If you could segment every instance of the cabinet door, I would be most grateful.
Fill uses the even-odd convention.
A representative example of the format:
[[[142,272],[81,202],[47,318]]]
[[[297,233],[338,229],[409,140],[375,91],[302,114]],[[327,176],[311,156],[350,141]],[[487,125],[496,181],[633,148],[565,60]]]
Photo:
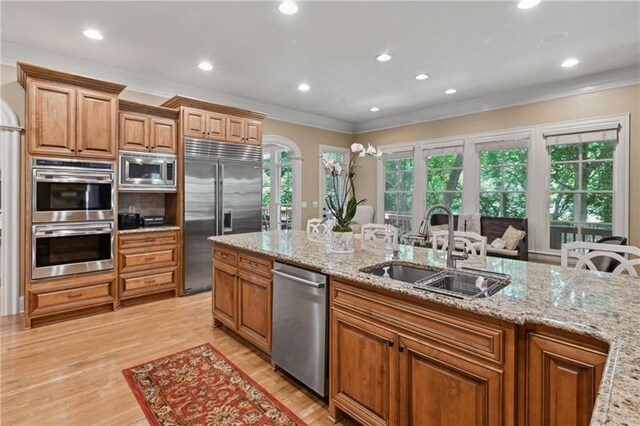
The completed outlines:
[[[267,352],[271,351],[272,290],[271,281],[240,270],[238,274],[238,332],[254,344]]]
[[[29,153],[35,155],[42,154],[46,155],[75,156],[76,144],[76,90],[68,87],[30,80],[27,87],[28,97],[26,106],[28,130],[27,134]]]
[[[119,145],[121,150],[142,151],[147,151],[149,146],[150,136],[149,119],[148,117],[127,113],[120,113]]]
[[[182,127],[184,136],[199,138],[204,138],[206,135],[206,122],[205,118],[206,114],[204,111],[195,109],[188,108],[184,108],[182,115]]]
[[[528,333],[527,338],[527,364],[526,369],[527,397],[527,408],[526,412],[527,424],[531,426],[568,426],[589,424],[607,355],[597,351],[536,333]]]
[[[225,139],[230,142],[243,143],[245,138],[245,120],[237,117],[227,116],[226,119],[226,135]]]
[[[117,150],[117,96],[84,90],[78,90],[77,133],[77,156],[97,158],[104,158],[115,159]]]
[[[150,145],[151,151],[157,152],[174,153],[175,155],[177,148],[177,140],[176,121],[169,119],[155,118],[151,118],[151,133],[150,137],[151,141]]]
[[[334,309],[332,313],[331,352],[331,372],[330,393],[333,404],[365,424],[384,425],[397,424],[397,407],[395,402],[397,363],[397,351],[395,345],[396,336],[394,332],[378,325],[354,317]]]
[[[215,318],[230,328],[237,329],[237,273],[236,269],[224,264],[218,262],[214,262],[213,269],[213,311]]]
[[[245,143],[255,145],[262,145],[262,122],[254,120],[247,120],[246,124]]]
[[[401,425],[444,425],[442,426],[502,425],[503,395],[501,381],[501,372],[480,364],[441,350],[434,344],[418,341],[400,334],[398,347],[399,353],[399,419]]]
[[[207,113],[206,118],[206,126],[207,138],[217,140],[225,140],[226,130],[226,117],[221,114],[211,113]]]

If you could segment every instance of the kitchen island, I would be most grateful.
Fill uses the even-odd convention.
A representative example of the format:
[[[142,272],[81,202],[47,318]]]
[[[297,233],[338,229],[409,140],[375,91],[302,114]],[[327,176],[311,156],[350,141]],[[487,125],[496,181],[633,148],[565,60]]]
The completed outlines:
[[[471,412],[477,424],[585,424],[589,418],[583,407],[593,407],[590,424],[640,424],[640,285],[639,279],[563,269],[549,265],[488,257],[485,262],[470,260],[459,265],[511,275],[511,284],[489,298],[466,300],[415,289],[409,284],[361,272],[363,268],[391,260],[391,253],[366,251],[357,247],[354,255],[331,254],[325,242],[310,241],[304,231],[272,231],[260,233],[211,237],[214,247],[214,285],[220,279],[215,270],[221,265],[227,283],[232,283],[234,271],[225,264],[246,254],[245,269],[252,276],[260,276],[264,291],[263,303],[268,311],[271,295],[266,271],[273,260],[300,266],[329,275],[331,279],[331,381],[330,412],[336,416],[341,409],[364,423],[393,424],[409,420],[418,423],[426,419],[411,419],[411,410],[400,403],[381,402],[378,394],[368,401],[365,391],[364,401],[345,401],[339,389],[344,378],[337,374],[336,346],[345,342],[336,338],[343,319],[352,319],[357,329],[388,332],[389,357],[384,364],[400,363],[400,370],[391,372],[387,393],[395,398],[410,398],[427,391],[415,383],[403,394],[403,370],[422,368],[418,357],[399,362],[417,347],[402,342],[413,342],[408,331],[414,322],[409,321],[401,328],[402,307],[420,321],[441,321],[427,342],[437,341],[445,344],[434,349],[431,343],[423,344],[426,353],[441,367],[457,366],[453,373],[435,377],[432,370],[423,376],[440,380],[425,386],[441,385],[443,376],[450,385],[439,393],[455,392],[467,396],[478,395],[469,403],[479,406]],[[445,262],[430,250],[401,245],[398,261],[444,268]],[[446,339],[456,340],[467,329],[473,331],[468,342],[447,344]],[[375,305],[362,306],[346,314],[350,304],[366,299]],[[530,364],[539,355],[541,379],[529,374],[536,371]],[[567,362],[566,349],[583,357],[575,362]],[[457,368],[459,360],[470,361],[472,369]],[[446,329],[441,318],[447,318],[458,328]],[[492,406],[495,395],[504,396],[506,402]],[[373,321],[388,312],[384,327]],[[268,331],[264,331],[263,351],[268,352]],[[597,396],[587,388],[599,384]],[[221,324],[216,312],[214,299],[214,323]],[[480,371],[478,359],[488,360]],[[455,374],[463,374],[458,382],[451,379]],[[442,360],[454,355],[450,363]],[[596,400],[588,401],[591,393]],[[450,349],[458,344],[457,352]],[[369,371],[360,376],[364,380]]]

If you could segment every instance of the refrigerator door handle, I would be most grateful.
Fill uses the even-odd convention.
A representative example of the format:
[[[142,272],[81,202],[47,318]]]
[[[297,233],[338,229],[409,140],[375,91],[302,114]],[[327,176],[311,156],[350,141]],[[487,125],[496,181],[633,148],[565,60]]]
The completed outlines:
[[[218,174],[219,172],[218,181],[218,198],[217,196],[218,204],[218,221],[219,231],[218,235],[224,235],[224,188],[223,184],[224,178],[224,164],[219,163],[218,168]]]
[[[219,220],[218,213],[218,193],[217,189],[218,177],[218,166],[214,164],[213,168],[214,170],[213,177],[214,175],[214,235],[219,235],[218,230],[218,224]]]

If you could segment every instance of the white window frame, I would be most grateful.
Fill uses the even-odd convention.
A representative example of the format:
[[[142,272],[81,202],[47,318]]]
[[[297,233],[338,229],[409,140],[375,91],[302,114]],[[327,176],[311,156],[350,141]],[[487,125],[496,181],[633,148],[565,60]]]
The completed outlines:
[[[613,165],[614,169],[613,196],[613,219],[612,231],[613,235],[620,235],[628,238],[629,222],[629,114],[624,115],[608,116],[583,120],[562,122],[538,126],[538,144],[540,148],[540,155],[544,156],[545,185],[546,189],[544,203],[539,214],[543,216],[544,230],[540,238],[542,246],[537,248],[545,254],[559,255],[561,250],[550,248],[550,238],[549,234],[550,224],[548,205],[551,192],[549,186],[551,160],[547,148],[545,133],[557,133],[561,132],[572,133],[586,132],[595,127],[606,125],[619,126],[618,141],[614,153]]]
[[[335,153],[342,154],[345,161],[341,165],[345,171],[350,160],[350,154],[351,152],[349,147],[344,147],[321,144],[319,146],[319,155],[318,159],[319,165],[319,188],[318,217],[322,218],[325,213],[322,209],[325,207],[326,191],[326,171],[322,161],[324,153]]]
[[[412,232],[416,233],[425,213],[426,169],[422,150],[431,147],[444,147],[464,140],[464,155],[463,168],[464,178],[462,210],[466,213],[479,213],[480,157],[475,144],[504,140],[507,147],[509,140],[528,137],[527,155],[527,207],[529,252],[535,258],[551,260],[557,260],[561,251],[549,249],[549,216],[548,211],[550,168],[550,160],[543,135],[545,132],[585,130],[608,123],[617,123],[620,127],[616,149],[614,155],[614,197],[613,234],[628,237],[629,221],[629,114],[553,123],[532,125],[532,126],[440,138],[427,139],[380,146],[383,153],[395,152],[414,149],[414,187]],[[384,220],[384,163],[377,162],[377,186],[376,221],[381,224]]]

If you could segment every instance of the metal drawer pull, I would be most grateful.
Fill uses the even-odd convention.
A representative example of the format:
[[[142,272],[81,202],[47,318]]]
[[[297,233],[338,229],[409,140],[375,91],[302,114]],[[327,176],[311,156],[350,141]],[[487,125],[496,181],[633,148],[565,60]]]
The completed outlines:
[[[153,257],[147,257],[143,260],[148,261],[154,261],[156,259],[155,256],[151,256]]]
[[[75,293],[70,293],[68,296],[68,298],[76,298],[81,297],[83,293],[82,292],[79,292]]]
[[[145,238],[145,240],[143,241],[148,242],[153,242],[154,240],[154,238]]]
[[[272,273],[281,277],[293,280],[294,281],[298,282],[305,285],[317,288],[321,288],[325,286],[325,282],[316,282],[305,280],[301,278],[283,273],[277,270],[272,269]]]
[[[150,278],[152,279],[145,279],[144,282],[150,284],[155,283],[156,281],[156,279],[154,278]]]

